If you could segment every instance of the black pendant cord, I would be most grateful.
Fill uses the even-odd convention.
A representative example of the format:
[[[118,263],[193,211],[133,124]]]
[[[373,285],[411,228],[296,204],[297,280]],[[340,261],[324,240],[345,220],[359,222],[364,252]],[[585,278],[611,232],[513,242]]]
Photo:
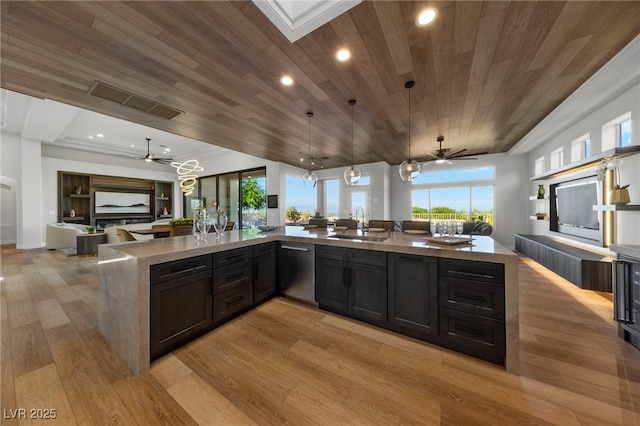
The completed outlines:
[[[405,88],[407,88],[409,93],[408,92],[409,102],[408,108],[409,112],[408,129],[408,148],[409,156],[408,161],[411,162],[411,89],[414,85],[414,81],[407,81],[405,84]]]
[[[352,127],[351,131],[352,141],[352,145],[351,168],[355,167],[354,166],[354,108],[353,108],[357,101],[353,100],[349,100],[349,105],[351,105]]]
[[[308,127],[308,163],[309,171],[311,172],[311,144],[311,117],[313,117],[313,113],[311,112],[307,112],[309,126]]]

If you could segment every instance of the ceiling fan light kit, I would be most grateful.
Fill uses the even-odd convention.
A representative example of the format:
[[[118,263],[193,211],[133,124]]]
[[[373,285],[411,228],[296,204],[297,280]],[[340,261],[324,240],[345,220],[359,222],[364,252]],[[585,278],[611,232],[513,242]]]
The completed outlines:
[[[151,154],[150,153],[150,138],[146,138],[147,144],[147,155],[144,157],[138,159],[143,159],[144,161],[149,163],[154,162],[156,162],[162,164],[167,164],[171,163],[173,159],[171,158],[167,158],[155,157]]]
[[[347,101],[351,107],[352,129],[351,140],[351,166],[345,170],[344,175],[345,184],[349,186],[356,185],[359,181],[361,177],[361,173],[360,169],[354,166],[354,127],[353,108],[357,101],[352,99],[352,100]]]
[[[407,88],[409,93],[408,101],[409,109],[408,136],[409,158],[402,163],[399,168],[399,173],[402,180],[405,181],[410,182],[416,179],[420,173],[420,164],[416,161],[411,158],[411,150],[410,152],[411,142],[411,89],[414,85],[414,81],[407,81],[405,84],[405,88]]]
[[[313,116],[313,112],[307,112],[306,116],[307,114],[309,124],[308,129],[309,127],[308,148],[308,170],[303,176],[303,183],[305,187],[310,188],[315,188],[318,178],[316,173],[312,171],[311,167],[313,163],[312,164],[311,149],[311,119]]]

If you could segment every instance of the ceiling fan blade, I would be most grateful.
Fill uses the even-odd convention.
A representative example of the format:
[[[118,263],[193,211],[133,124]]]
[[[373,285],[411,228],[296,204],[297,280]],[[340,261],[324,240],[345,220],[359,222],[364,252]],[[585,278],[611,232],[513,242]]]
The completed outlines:
[[[172,162],[174,160],[171,158],[152,158],[152,161],[162,164],[168,164]]]
[[[462,149],[453,153],[449,154],[446,155],[447,158],[451,158],[456,156],[461,153],[467,150],[465,147],[464,149]]]

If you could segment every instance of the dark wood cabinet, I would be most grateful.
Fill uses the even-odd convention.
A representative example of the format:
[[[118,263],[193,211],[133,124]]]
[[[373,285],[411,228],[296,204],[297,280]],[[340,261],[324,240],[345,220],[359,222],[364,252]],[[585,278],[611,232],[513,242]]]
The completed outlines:
[[[422,338],[438,335],[438,285],[437,258],[403,254],[389,254],[388,292],[389,310],[389,328],[417,338]]]
[[[211,266],[211,258],[208,254],[195,258],[182,260],[151,266],[150,319],[150,355],[152,360],[156,359],[210,329],[213,323],[213,296]]]
[[[273,296],[277,290],[277,272],[276,249],[276,242],[257,245],[253,247],[253,254],[254,258],[253,263],[253,278],[254,304],[256,305],[263,302]]]
[[[351,249],[323,246],[316,246],[316,300],[321,308],[379,325],[387,324],[387,302],[386,253],[356,249]]]
[[[246,247],[226,251],[213,254],[213,292],[214,296],[213,309],[214,323],[217,325],[232,318],[254,304],[253,277],[253,254],[252,247]]]
[[[59,196],[58,211],[58,215],[59,221],[90,225],[92,212],[91,179],[89,175],[64,172],[58,172],[58,192]]]
[[[348,314],[348,306],[347,279],[348,270],[346,261],[318,258],[316,252],[315,267],[315,298],[321,308],[334,312],[346,315]]]
[[[506,352],[504,265],[494,263],[441,258],[438,263],[439,277],[439,336],[441,345],[500,365],[504,365]]]

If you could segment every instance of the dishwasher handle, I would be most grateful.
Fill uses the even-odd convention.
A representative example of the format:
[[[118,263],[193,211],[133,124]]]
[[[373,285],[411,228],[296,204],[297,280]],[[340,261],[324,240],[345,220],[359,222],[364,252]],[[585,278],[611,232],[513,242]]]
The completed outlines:
[[[281,249],[292,250],[297,251],[308,252],[311,251],[307,248],[298,247],[285,245],[281,245],[280,247]]]

